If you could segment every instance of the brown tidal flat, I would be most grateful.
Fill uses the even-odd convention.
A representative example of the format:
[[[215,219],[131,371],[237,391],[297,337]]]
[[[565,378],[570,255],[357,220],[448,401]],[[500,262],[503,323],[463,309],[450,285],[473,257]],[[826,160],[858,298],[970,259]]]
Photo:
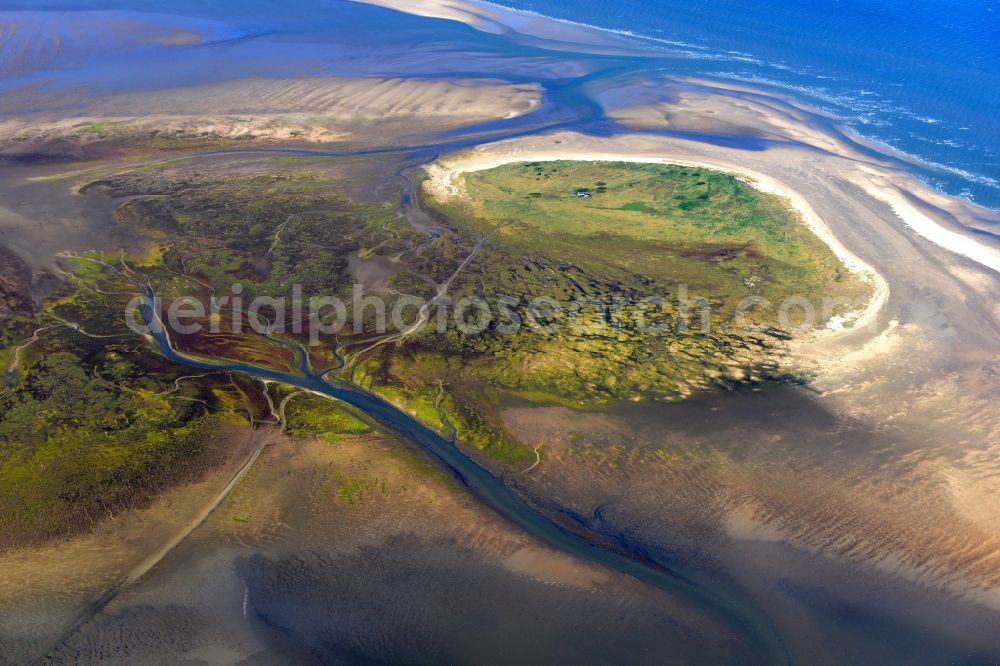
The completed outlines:
[[[767,385],[691,397],[676,404],[612,404],[585,412],[495,391],[483,419],[532,457],[524,466],[485,461],[548,517],[585,524],[606,543],[623,543],[738,590],[782,640],[793,661],[807,664],[996,662],[1000,656],[1000,465],[1000,246],[993,236],[1000,214],[933,191],[905,171],[906,159],[835,128],[837,120],[786,97],[745,84],[663,76],[660,69],[590,77],[567,95],[529,80],[595,74],[635,51],[615,35],[473,2],[372,0],[373,4],[474,26],[475,49],[462,42],[468,71],[510,75],[510,81],[476,75],[257,77],[139,92],[99,92],[30,86],[4,91],[0,106],[0,228],[13,256],[0,277],[0,316],[26,311],[58,273],[56,254],[90,249],[143,252],[150,244],[112,216],[112,201],[78,189],[105,176],[158,171],[178,183],[197,177],[237,178],[283,167],[324,171],[356,203],[379,205],[393,231],[424,237],[441,228],[428,211],[401,203],[407,194],[461,198],[466,173],[507,163],[540,160],[630,161],[709,167],[780,197],[871,291],[866,305],[792,339],[785,365],[805,387]],[[717,619],[625,576],[553,550],[504,521],[412,446],[378,430],[316,438],[287,428],[282,407],[279,427],[229,427],[213,443],[225,460],[198,481],[166,492],[150,507],[116,515],[91,533],[40,547],[0,553],[0,663],[48,652],[49,663],[474,663],[678,663],[748,663],[746,642]],[[389,256],[350,251],[344,275],[379,293],[401,269],[400,252],[420,263],[416,241]],[[377,159],[289,153],[192,156],[206,150],[253,147],[334,150],[389,148],[427,142],[432,150]],[[170,25],[139,37],[172,49],[201,41],[205,35]],[[415,46],[413,62],[434,72],[442,52],[435,44]],[[245,359],[288,365],[289,355],[244,346]],[[509,118],[514,138],[448,152],[479,141]],[[500,36],[547,54],[512,55],[489,41]],[[492,129],[470,137],[454,131],[490,120]],[[315,349],[316,366],[334,367],[334,352]],[[318,214],[298,220],[320,231],[328,217]],[[422,183],[416,167],[439,152]],[[605,120],[612,137],[590,131]],[[439,71],[457,71],[450,53]],[[219,338],[219,352],[240,345]]]
[[[121,514],[103,523],[92,532],[39,546],[28,546],[0,553],[0,662],[18,663],[43,654],[60,642],[79,621],[87,619],[102,607],[109,591],[120,585],[127,586],[142,577],[171,548],[197,528],[219,497],[224,496],[230,483],[267,438],[267,433],[254,433],[243,427],[225,426],[212,441],[221,459],[219,466],[205,472],[203,479],[166,491],[151,506]]]
[[[796,124],[798,111],[785,101],[757,94],[733,99],[722,89],[679,96],[678,104],[615,110],[621,122],[647,127],[676,123],[679,128],[781,137],[837,152],[823,155],[793,146],[746,153],[675,138],[634,135],[604,139],[565,133],[503,142],[442,158],[427,186],[440,196],[462,196],[462,173],[509,162],[554,159],[635,160],[704,165],[744,175],[802,206],[850,261],[875,272],[882,286],[867,313],[855,323],[823,331],[796,343],[792,366],[809,369],[813,394],[792,390],[770,395],[720,398],[718,403],[613,409],[608,413],[576,413],[560,408],[517,406],[503,413],[510,434],[539,451],[542,460],[522,481],[534,495],[559,498],[582,515],[597,515],[616,530],[637,531],[671,551],[678,548],[714,563],[748,583],[777,617],[789,612],[787,592],[777,594],[773,585],[789,585],[804,561],[823,586],[828,603],[862,611],[866,604],[892,615],[910,614],[916,625],[995,651],[993,631],[1000,606],[1000,534],[995,512],[1000,494],[997,460],[1000,432],[991,396],[997,381],[1000,322],[997,250],[987,239],[980,243],[963,231],[991,220],[991,212],[940,196],[842,141]],[[847,637],[842,652],[830,648],[830,663],[878,649],[891,639]],[[943,623],[933,609],[946,602],[955,614]]]
[[[837,618],[833,608],[908,618],[897,633],[929,634],[995,651],[993,628],[999,615],[995,605],[997,537],[953,500],[953,490],[935,479],[943,464],[908,470],[906,456],[892,451],[893,435],[831,412],[797,389],[701,398],[673,405],[624,406],[601,412],[578,413],[565,408],[512,406],[502,414],[509,431],[540,451],[542,463],[520,479],[532,495],[563,498],[569,508],[584,516],[599,515],[602,526],[629,534],[641,533],[649,546],[677,553],[741,580],[787,637],[810,636],[802,645],[790,637],[789,649],[815,663],[842,663],[868,654],[890,638],[866,625],[852,626]],[[817,607],[812,596],[798,598],[792,593],[801,586],[827,599]],[[804,614],[824,629],[798,627]],[[893,470],[890,475],[872,479],[869,469]],[[947,619],[935,612],[942,603],[951,609]]]
[[[579,663],[601,663],[629,645],[639,662],[657,663],[665,648],[693,662],[739,663],[740,643],[701,614],[634,581],[555,552],[507,525],[402,443],[376,434],[326,440],[274,438],[245,480],[197,530],[141,582],[127,589],[53,655],[55,659],[85,663],[158,663],[162,658],[285,664],[290,654],[299,664],[358,658],[392,661],[414,657],[502,664],[524,659],[570,659]],[[522,613],[532,614],[533,623],[521,625]],[[575,633],[588,626],[589,639]]]

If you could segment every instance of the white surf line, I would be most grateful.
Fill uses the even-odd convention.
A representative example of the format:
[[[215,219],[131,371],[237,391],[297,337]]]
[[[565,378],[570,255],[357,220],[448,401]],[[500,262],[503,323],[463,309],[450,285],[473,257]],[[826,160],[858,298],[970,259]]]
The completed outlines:
[[[973,238],[947,228],[920,211],[906,200],[898,191],[887,187],[869,185],[864,187],[867,193],[888,205],[896,216],[908,227],[921,237],[950,252],[961,256],[1000,274],[1000,251],[978,242]]]
[[[511,29],[502,19],[497,10],[507,14],[515,10],[494,5],[492,8],[466,0],[351,0],[358,3],[375,5],[402,13],[418,16],[448,20],[465,24],[482,32],[501,35]]]
[[[691,43],[657,37],[627,30],[607,27],[546,15],[532,10],[512,8],[486,0],[351,0],[355,2],[375,5],[412,15],[449,20],[466,24],[482,32],[497,34],[512,32],[556,42],[571,42],[583,47],[619,47],[631,45],[625,40],[639,40],[662,48],[667,46],[676,55],[693,55],[710,53],[706,47]]]
[[[872,296],[864,309],[850,318],[851,328],[839,328],[834,330],[855,330],[875,324],[878,315],[888,301],[890,291],[888,283],[874,268],[843,245],[803,196],[781,181],[756,172],[735,170],[729,164],[670,157],[632,155],[601,152],[574,152],[565,150],[558,153],[517,153],[494,157],[458,156],[453,164],[447,164],[446,159],[428,167],[429,183],[440,191],[455,196],[461,196],[463,192],[453,179],[460,174],[489,169],[512,163],[567,160],[667,164],[693,168],[702,168],[723,172],[733,176],[761,192],[783,197],[799,215],[808,228],[821,240],[848,269],[873,286]]]

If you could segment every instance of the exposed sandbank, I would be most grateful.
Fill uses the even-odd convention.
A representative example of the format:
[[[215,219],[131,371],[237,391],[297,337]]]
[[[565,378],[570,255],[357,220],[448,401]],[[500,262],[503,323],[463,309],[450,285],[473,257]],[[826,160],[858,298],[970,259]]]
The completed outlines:
[[[871,325],[888,299],[889,287],[884,278],[869,265],[848,249],[835,237],[823,220],[802,196],[786,184],[774,178],[752,171],[742,170],[730,163],[684,158],[644,156],[613,148],[600,152],[592,149],[574,148],[574,140],[563,137],[557,147],[520,152],[517,148],[490,150],[491,146],[449,157],[427,168],[429,178],[424,185],[438,197],[465,195],[459,177],[464,173],[494,168],[510,162],[568,160],[595,161],[612,161],[667,164],[709,169],[731,173],[760,191],[777,195],[787,200],[814,234],[824,242],[849,270],[857,274],[864,282],[872,285],[872,297],[862,310],[836,320],[834,329],[842,329],[845,325],[858,328]]]
[[[607,53],[634,51],[621,34],[600,28],[570,21],[551,18],[528,11],[518,10],[486,2],[475,2],[471,0],[352,0],[358,2],[375,5],[414,15],[456,21],[470,26],[480,31],[494,34],[513,33],[544,40],[539,46],[557,46],[560,42],[571,43],[577,48]]]
[[[184,137],[207,137],[323,143],[361,138],[374,126],[396,123],[402,131],[433,131],[529,113],[540,105],[540,87],[536,84],[511,84],[479,79],[440,80],[318,77],[299,79],[243,79],[212,84],[95,96],[74,91],[44,93],[28,88],[5,94],[0,110],[7,114],[21,114],[0,121],[0,142],[10,152],[19,145],[65,138],[82,144],[118,136],[151,134],[150,140],[168,138],[172,134]],[[36,107],[52,111],[28,112]]]
[[[742,129],[755,130],[763,120],[776,136],[785,133],[804,146],[782,146],[760,150],[742,150],[669,136],[633,133],[606,139],[567,132],[500,142],[444,157],[431,168],[425,187],[442,197],[462,195],[460,174],[512,162],[563,159],[668,163],[704,167],[743,175],[757,187],[786,197],[820,238],[850,267],[876,275],[876,295],[851,327],[795,345],[796,357],[814,364],[822,405],[850,424],[879,424],[894,436],[872,436],[826,460],[819,453],[790,446],[788,467],[770,460],[778,446],[767,441],[753,456],[741,450],[739,467],[731,479],[744,479],[755,463],[784,477],[757,481],[742,492],[766,505],[747,533],[747,517],[737,505],[733,537],[779,540],[952,592],[974,602],[1000,608],[992,543],[1000,537],[996,523],[979,509],[1000,497],[996,473],[997,426],[989,406],[1000,316],[993,299],[998,287],[996,250],[962,228],[974,228],[985,212],[976,206],[934,192],[890,162],[852,150],[850,145],[807,125],[783,127],[752,103]],[[698,96],[698,104],[724,121],[733,101]],[[818,524],[808,507],[836,522]],[[716,490],[721,479],[714,475],[710,482],[698,482]],[[613,488],[627,486],[631,481],[616,477]],[[704,129],[718,130],[710,115]],[[561,466],[549,456],[547,468]],[[808,149],[821,144],[824,153]]]
[[[355,0],[367,4],[376,5],[419,16],[445,19],[460,22],[482,31],[497,34],[505,32],[506,28],[498,20],[498,16],[496,12],[463,0]]]
[[[896,216],[916,233],[945,249],[969,259],[1000,274],[1000,251],[995,247],[984,244],[967,235],[948,228],[932,219],[929,214],[922,212],[908,200],[904,193],[908,191],[892,182],[892,178],[883,173],[877,173],[872,168],[861,168],[871,176],[870,184],[865,189],[868,194],[889,205]],[[945,198],[932,192],[927,192],[923,199],[928,205]]]
[[[640,88],[651,86],[657,91],[650,96],[658,101],[623,104],[616,98],[636,96],[633,89],[623,96],[621,89],[596,94],[606,114],[627,128],[640,130],[675,129],[727,136],[751,136],[799,143],[805,148],[818,148],[840,159],[830,171],[835,177],[848,179],[870,196],[888,204],[895,215],[918,234],[935,244],[1000,273],[1000,246],[970,235],[969,229],[987,229],[1000,219],[1000,213],[936,192],[901,170],[893,160],[913,161],[909,157],[863,142],[874,150],[885,151],[885,159],[859,151],[857,137],[848,132],[838,133],[814,126],[810,119],[825,114],[805,107],[792,99],[743,85],[694,79],[664,79],[656,81],[641,80],[631,85]],[[662,100],[665,94],[671,95],[670,101]]]

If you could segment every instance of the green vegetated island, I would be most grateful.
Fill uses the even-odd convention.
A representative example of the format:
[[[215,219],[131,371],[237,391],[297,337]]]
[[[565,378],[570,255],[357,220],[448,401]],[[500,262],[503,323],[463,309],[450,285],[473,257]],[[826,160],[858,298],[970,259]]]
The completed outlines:
[[[176,160],[102,176],[78,184],[78,196],[107,198],[124,233],[144,239],[149,250],[138,257],[96,253],[62,258],[71,277],[33,313],[23,306],[14,270],[4,281],[4,298],[18,307],[4,309],[2,359],[11,369],[0,403],[0,496],[0,548],[22,545],[85,529],[111,514],[148,503],[158,491],[209,470],[221,456],[214,434],[224,423],[281,422],[294,437],[320,437],[331,445],[372,428],[365,416],[328,401],[224,372],[195,372],[163,359],[144,339],[124,327],[125,304],[138,293],[134,280],[148,280],[165,302],[187,294],[208,303],[211,294],[228,295],[238,281],[244,305],[256,296],[291,297],[297,284],[305,295],[337,296],[350,304],[353,284],[363,278],[389,306],[407,295],[431,299],[446,281],[453,302],[471,295],[505,300],[505,312],[480,331],[465,333],[452,322],[442,335],[433,327],[402,336],[391,330],[379,341],[373,309],[309,349],[313,369],[330,369],[329,381],[353,383],[385,397],[458,443],[494,470],[523,469],[535,461],[534,453],[504,431],[498,412],[513,401],[596,409],[624,400],[669,401],[702,392],[799,379],[779,363],[790,333],[776,325],[773,310],[749,309],[752,331],[731,327],[737,305],[753,295],[777,304],[788,295],[864,297],[866,289],[778,198],[758,192],[729,174],[669,165],[562,161],[513,164],[464,175],[465,197],[438,200],[424,193],[418,199],[437,227],[431,234],[410,224],[389,187],[382,202],[357,196],[373,189],[354,159],[273,159],[245,163],[232,159]],[[289,327],[263,335],[233,326],[234,317],[248,325],[247,314],[231,308],[213,315],[221,330],[172,336],[176,347],[209,359],[234,359],[290,371],[297,363],[283,339],[309,340]],[[678,325],[681,284],[690,299],[713,310],[711,327]],[[580,308],[571,326],[551,312],[529,311],[529,303],[542,297]],[[649,297],[664,298],[656,307],[603,308],[593,304],[633,304]],[[510,327],[531,318],[543,325]],[[654,335],[643,326],[663,324]]]

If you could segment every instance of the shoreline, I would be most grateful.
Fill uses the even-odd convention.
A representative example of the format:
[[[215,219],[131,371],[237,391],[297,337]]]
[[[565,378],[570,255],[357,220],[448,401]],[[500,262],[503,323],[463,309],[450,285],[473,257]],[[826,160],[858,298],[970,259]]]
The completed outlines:
[[[824,337],[843,332],[849,332],[873,326],[889,299],[890,287],[884,277],[869,264],[848,249],[832,232],[824,221],[801,195],[789,186],[774,178],[749,170],[738,171],[727,165],[696,160],[638,156],[621,153],[579,152],[564,149],[561,153],[510,153],[497,158],[481,158],[469,157],[462,153],[439,160],[426,168],[429,178],[424,185],[437,189],[436,195],[463,196],[460,186],[456,185],[453,179],[465,173],[485,170],[516,162],[571,160],[575,161],[668,164],[719,171],[732,176],[763,193],[776,195],[787,201],[809,230],[826,245],[849,271],[858,276],[863,283],[872,285],[873,291],[864,309],[854,317],[847,318],[848,326],[842,324],[813,332],[811,337]],[[443,167],[442,163],[449,163],[451,167]]]
[[[950,229],[938,223],[909,203],[901,190],[891,184],[875,185],[870,183],[864,189],[871,196],[879,200],[888,206],[899,220],[915,233],[949,252],[966,258],[997,273],[1000,273],[1000,251],[978,242],[970,236]],[[935,196],[947,199],[954,198],[934,191]]]
[[[481,31],[496,34],[511,32],[530,37],[557,42],[571,40],[580,47],[635,50],[627,37],[651,44],[660,43],[683,54],[696,46],[545,15],[536,12],[505,7],[485,0],[419,0],[409,3],[399,0],[350,0],[408,14],[459,22]],[[904,224],[938,245],[1000,273],[1000,248],[983,245],[967,234],[952,230],[905,205],[890,204]],[[848,144],[857,144],[875,152],[886,164],[895,163],[961,175],[961,170],[902,150],[874,137],[866,136],[845,125],[838,125],[836,133],[817,132],[811,128],[801,128],[814,139],[804,138],[803,143],[819,145],[813,140],[821,136],[828,144],[832,139],[834,155],[845,156],[841,149]],[[707,84],[718,91],[736,91],[771,99],[809,115],[835,120],[843,120],[832,113],[800,100],[792,92],[765,88],[766,82],[756,82],[752,79],[722,77],[718,79],[681,75],[675,81]],[[914,175],[907,173],[908,177],[933,196],[955,202],[986,214],[979,216],[1000,224],[1000,209],[986,207],[957,195],[938,190],[918,180]],[[1000,246],[1000,230],[989,229],[990,233]],[[622,109],[626,111],[642,108],[642,103]],[[962,225],[967,229],[985,230],[981,227]],[[889,198],[881,197],[888,204]]]
[[[850,83],[864,68],[825,53],[764,48],[776,38],[764,25],[753,44],[656,6],[610,12],[532,5],[536,9],[636,30],[614,30],[479,0],[353,0],[345,4],[212,11],[233,34],[135,49],[118,38],[85,40],[52,53],[10,55],[32,71],[13,70],[0,118],[0,228],[28,268],[38,321],[68,275],[54,257],[85,250],[155,254],[147,280],[130,279],[148,300],[236,281],[265,301],[283,294],[385,296],[410,310],[401,296],[448,292],[457,274],[479,262],[464,291],[480,296],[552,294],[557,305],[632,304],[651,294],[670,302],[653,317],[568,340],[559,333],[507,343],[387,345],[364,377],[334,381],[351,341],[328,336],[320,348],[294,332],[266,343],[297,361],[285,370],[269,369],[269,352],[221,330],[178,353],[163,329],[133,342],[154,364],[113,364],[114,342],[88,343],[77,365],[125,389],[161,363],[227,370],[229,380],[265,384],[263,398],[246,396],[251,423],[227,418],[205,436],[218,464],[72,537],[1,553],[0,663],[40,650],[51,660],[95,661],[110,655],[173,661],[401,660],[433,656],[612,661],[624,654],[709,663],[785,652],[789,662],[1000,661],[1000,337],[1000,204],[987,189],[958,190],[992,169],[986,81],[911,72],[874,78],[871,92]],[[129,290],[82,272],[73,288],[91,331],[112,333]],[[606,212],[633,209],[626,187],[642,165],[675,165],[708,188],[641,187],[648,215]],[[772,299],[753,320],[790,333],[756,345],[716,312],[751,294]],[[532,188],[554,201],[539,229],[517,224],[516,242],[494,259],[479,252],[504,220],[533,221]],[[478,181],[488,169],[539,161],[552,180],[534,185],[529,167],[486,196],[500,205],[479,210]],[[713,179],[697,172],[737,178],[763,224],[723,203]],[[70,12],[24,23],[46,43],[80,34]],[[713,200],[676,235],[667,210],[706,190]],[[701,333],[674,333],[694,295],[711,299]],[[807,328],[772,316],[802,296],[817,316]],[[406,335],[426,317],[419,303],[414,324],[378,341],[362,329],[353,356]],[[228,386],[210,382],[202,409],[232,411]],[[490,221],[455,230],[421,203]],[[914,141],[955,135],[959,118],[969,131],[954,153]],[[963,71],[963,51],[941,41],[942,74]],[[581,204],[572,189],[609,180],[608,193]],[[702,245],[743,246],[736,261],[709,257]],[[952,177],[918,156],[953,155]],[[260,408],[278,417],[278,427],[252,428]],[[365,429],[342,423],[335,402],[365,423]],[[54,337],[36,356],[78,344]],[[184,8],[165,24],[200,25]],[[689,365],[709,377],[703,387],[686,380]],[[806,36],[846,34],[814,24]],[[698,44],[657,39],[674,33]],[[925,133],[918,121],[947,124]]]

